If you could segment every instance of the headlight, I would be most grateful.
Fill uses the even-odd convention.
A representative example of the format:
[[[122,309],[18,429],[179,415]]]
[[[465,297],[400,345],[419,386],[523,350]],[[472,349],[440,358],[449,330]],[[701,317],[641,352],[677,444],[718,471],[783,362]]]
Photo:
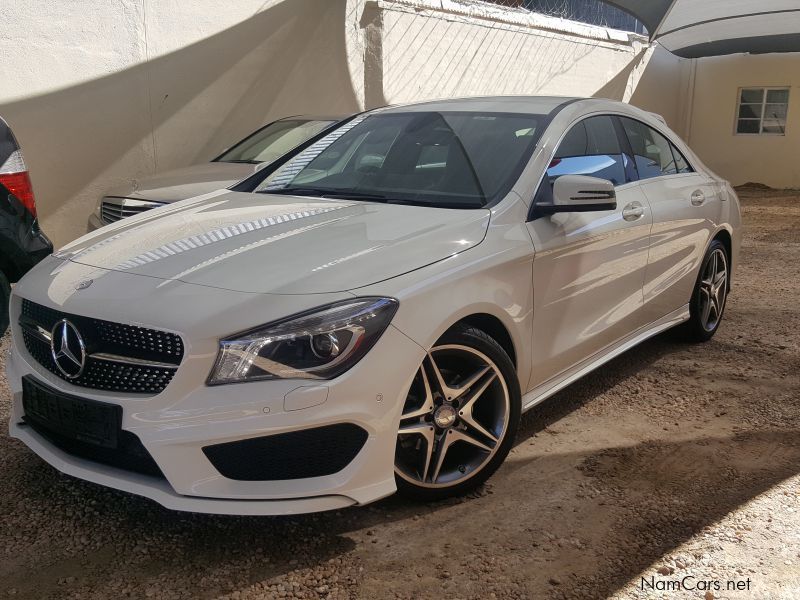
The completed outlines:
[[[356,364],[370,349],[388,326],[398,306],[397,300],[383,297],[366,297],[338,302],[295,315],[221,340],[218,358],[208,381],[210,385],[278,378],[329,379],[336,377]]]

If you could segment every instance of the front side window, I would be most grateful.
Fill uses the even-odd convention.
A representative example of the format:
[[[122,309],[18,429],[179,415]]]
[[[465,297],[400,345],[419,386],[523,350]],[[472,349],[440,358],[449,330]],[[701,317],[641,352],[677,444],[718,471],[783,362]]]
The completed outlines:
[[[498,200],[511,189],[531,155],[540,134],[541,115],[505,113],[449,112],[376,113],[353,121],[330,133],[268,176],[256,190],[261,192],[357,199],[457,208],[479,208]]]
[[[739,94],[736,127],[736,134],[760,134],[785,135],[786,121],[789,97],[789,88],[744,88],[739,90]]]
[[[562,140],[547,170],[547,176],[551,184],[560,175],[582,175],[596,177],[608,180],[617,185],[626,183],[626,157],[623,155],[611,116],[599,116],[588,118],[574,125]]]
[[[623,127],[628,138],[634,155],[634,159],[640,179],[645,179],[678,173],[678,166],[673,152],[671,143],[660,133],[643,123],[626,117],[620,117]],[[685,159],[678,153],[687,165]]]
[[[324,120],[288,119],[272,123],[261,129],[228,150],[215,160],[221,162],[253,163],[253,164],[273,162],[301,144],[307,141],[331,125],[333,121]]]

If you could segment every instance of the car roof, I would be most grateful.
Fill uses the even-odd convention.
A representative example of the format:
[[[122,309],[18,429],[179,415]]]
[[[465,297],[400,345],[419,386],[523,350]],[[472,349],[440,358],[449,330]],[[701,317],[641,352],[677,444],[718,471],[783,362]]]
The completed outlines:
[[[400,105],[388,106],[377,111],[384,113],[422,112],[433,111],[495,112],[519,113],[524,114],[548,114],[562,105],[582,99],[574,97],[558,96],[488,96],[486,97],[474,97],[434,100]]]

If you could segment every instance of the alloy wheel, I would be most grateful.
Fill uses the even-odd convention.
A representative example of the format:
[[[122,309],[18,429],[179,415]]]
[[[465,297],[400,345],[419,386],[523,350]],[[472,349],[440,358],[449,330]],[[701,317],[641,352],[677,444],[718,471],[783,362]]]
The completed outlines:
[[[417,373],[403,408],[397,440],[395,468],[397,474],[414,485],[431,488],[445,488],[460,484],[480,472],[492,458],[502,443],[508,428],[511,409],[508,387],[498,366],[484,354],[468,346],[456,344],[448,344],[433,348],[425,358]]]
[[[728,273],[726,253],[720,248],[716,248],[710,256],[707,262],[699,285],[700,299],[700,316],[701,322],[706,331],[713,331],[718,325],[721,319],[726,299]]]

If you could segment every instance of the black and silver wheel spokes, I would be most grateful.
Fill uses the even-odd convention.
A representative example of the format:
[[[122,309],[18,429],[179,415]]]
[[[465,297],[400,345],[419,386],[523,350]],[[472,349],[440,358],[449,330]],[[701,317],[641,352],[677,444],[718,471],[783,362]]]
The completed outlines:
[[[447,345],[433,348],[423,361],[404,406],[398,433],[396,460],[396,470],[402,477],[419,485],[430,487],[441,487],[459,483],[478,472],[493,455],[501,442],[508,424],[510,404],[508,391],[498,367],[486,356],[469,346]]]
[[[722,249],[718,248],[713,251],[705,267],[699,286],[700,298],[700,317],[703,327],[708,331],[714,330],[721,318],[726,298],[728,272],[726,255]]]

